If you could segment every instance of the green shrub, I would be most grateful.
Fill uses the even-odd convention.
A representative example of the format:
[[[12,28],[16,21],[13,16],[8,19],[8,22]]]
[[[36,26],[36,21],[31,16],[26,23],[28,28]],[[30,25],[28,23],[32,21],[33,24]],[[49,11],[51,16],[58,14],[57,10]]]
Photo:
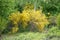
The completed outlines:
[[[60,29],[60,14],[58,14],[56,20],[57,25]]]
[[[43,11],[45,12],[49,12],[53,15],[54,15],[58,12],[60,12],[60,8],[59,10],[60,6],[60,1],[59,3],[60,0],[44,0],[46,1],[42,2]]]
[[[15,4],[15,0],[0,0],[0,16],[1,16],[6,18],[9,14],[10,12],[14,11]]]
[[[0,35],[7,26],[8,21],[5,19],[1,17],[0,18]]]
[[[53,39],[52,40],[56,38],[57,39],[55,40],[60,39],[60,31],[58,27],[56,27],[52,26],[54,27],[50,28],[47,34],[47,38],[48,40],[51,39],[49,40]]]

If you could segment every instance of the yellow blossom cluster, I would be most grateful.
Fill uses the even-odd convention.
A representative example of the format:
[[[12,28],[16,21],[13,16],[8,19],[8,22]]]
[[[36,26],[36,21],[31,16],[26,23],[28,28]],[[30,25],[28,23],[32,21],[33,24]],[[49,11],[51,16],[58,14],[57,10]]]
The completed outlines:
[[[30,14],[31,21],[33,22],[40,31],[42,31],[47,24],[49,24],[49,23],[46,16],[45,17],[45,13],[44,15],[41,10],[34,11],[34,9]]]
[[[9,18],[13,23],[14,24],[18,26],[18,23],[21,22],[22,22],[23,29],[24,27],[25,29],[28,24],[29,26],[28,22],[33,22],[38,29],[42,31],[44,28],[48,23],[47,16],[46,18],[45,14],[43,14],[41,10],[35,10],[37,11],[33,10],[25,10],[21,13],[17,12],[16,13],[12,13],[9,17]],[[14,28],[13,27],[13,29],[14,29]]]

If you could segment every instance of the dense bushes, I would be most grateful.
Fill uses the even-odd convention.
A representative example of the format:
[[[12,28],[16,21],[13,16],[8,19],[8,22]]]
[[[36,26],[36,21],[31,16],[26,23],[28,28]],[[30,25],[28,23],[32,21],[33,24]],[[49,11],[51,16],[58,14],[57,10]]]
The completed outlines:
[[[13,11],[14,11],[15,4],[15,0],[0,0],[0,16],[1,16],[6,18],[9,14],[10,13]]]
[[[11,25],[13,25],[11,29],[12,30],[12,32],[17,32],[18,30],[21,30],[24,31],[24,30],[29,28],[30,31],[32,31],[33,29],[35,30],[38,29],[39,31],[42,31],[44,29],[45,26],[49,24],[51,24],[52,25],[53,24],[53,25],[56,25],[55,23],[57,23],[57,25],[60,25],[58,24],[59,23],[58,20],[59,20],[59,17],[57,17],[57,22],[55,22],[56,19],[55,19],[55,16],[51,16],[51,15],[56,15],[54,13],[57,13],[58,14],[57,12],[59,12],[60,5],[59,5],[59,0],[57,0],[55,3],[54,0],[46,0],[44,1],[44,0],[36,0],[34,1],[34,0],[30,0],[29,2],[28,0],[10,0],[8,1],[8,0],[2,0],[0,1],[0,13],[1,15],[0,16],[2,17],[2,19],[4,19],[5,20],[5,18],[9,19],[10,22],[12,22],[10,23]],[[48,14],[48,16],[46,17],[45,12],[46,12],[46,14]],[[16,9],[18,10],[15,12]],[[50,18],[49,16],[51,16]],[[4,24],[1,24],[4,25]],[[10,24],[9,27],[10,27]],[[33,28],[36,28],[36,29]],[[43,10],[41,11],[41,10]],[[47,18],[49,18],[47,19]],[[58,4],[58,5],[57,4]],[[8,16],[9,16],[9,17]],[[49,21],[49,22],[48,22]],[[12,24],[11,23],[12,23]],[[8,24],[7,24],[8,25]],[[50,25],[49,25],[50,26]]]
[[[3,19],[0,15],[0,35],[2,33],[7,26],[8,21],[4,18]]]
[[[44,39],[49,40],[51,40],[49,39],[55,40],[51,38],[58,37],[60,40],[60,14],[57,12],[60,12],[60,1],[59,3],[60,0],[0,0],[0,38],[1,36],[1,32],[2,34],[9,33],[7,34],[12,33],[16,33],[20,32],[21,33],[22,32],[25,34],[20,35],[21,34],[17,34],[20,36],[18,36],[18,38],[16,34],[16,37],[12,39],[12,40],[20,40],[18,39],[25,40],[29,40],[27,39],[36,40],[40,40],[41,39],[42,40],[43,37],[43,40],[46,40]],[[3,40],[11,40],[11,39],[10,37],[12,36],[7,37],[9,38],[5,37],[7,38]],[[27,34],[24,33],[24,32],[28,33],[26,32],[30,31],[28,32],[35,32],[32,34],[33,33]],[[38,33],[35,35],[36,32],[41,32],[39,33]],[[24,37],[26,38],[23,38]]]
[[[60,6],[60,1],[59,3],[60,0],[47,0],[43,3],[42,8],[43,6],[43,11],[48,12],[49,12],[53,15],[58,14],[55,12],[60,12],[59,10]]]
[[[0,0],[0,33],[7,27],[8,17],[9,14],[14,11],[15,5],[15,0]]]
[[[44,11],[47,16],[48,14],[46,13],[51,13],[51,15],[59,14],[57,13],[60,12],[60,1],[59,3],[60,0],[16,0],[17,5],[19,5],[19,7],[17,7],[19,11],[22,11],[26,5],[26,4],[30,5],[28,4],[32,4],[35,10],[42,9],[43,11],[43,13]],[[19,8],[20,8],[20,9],[19,10]]]
[[[58,14],[56,20],[57,25],[60,29],[60,14]]]
[[[13,13],[9,16],[10,21],[12,21],[13,24],[17,27],[19,27],[20,24],[20,28],[22,26],[24,30],[28,26],[29,27],[29,26],[34,28],[35,27],[38,28],[38,30],[42,31],[44,28],[48,24],[48,21],[46,17],[44,14],[42,14],[42,12],[38,10],[37,11],[34,11],[34,10],[24,10],[22,13],[19,13],[19,12]],[[28,25],[30,25],[28,26]],[[32,29],[32,28],[31,29]]]

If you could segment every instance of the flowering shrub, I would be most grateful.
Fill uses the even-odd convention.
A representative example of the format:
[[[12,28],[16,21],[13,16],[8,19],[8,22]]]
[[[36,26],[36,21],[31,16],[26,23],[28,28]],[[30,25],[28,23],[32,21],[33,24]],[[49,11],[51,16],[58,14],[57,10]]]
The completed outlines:
[[[10,15],[9,16],[10,21],[12,21],[12,22],[14,26],[13,28],[12,26],[12,33],[14,33],[18,31],[18,23],[20,19],[20,17],[18,16],[20,16],[19,12],[15,13],[17,14],[13,13]]]
[[[19,26],[23,25],[21,26],[25,29],[27,26],[28,25],[29,25],[30,22],[32,26],[32,28],[34,23],[34,27],[38,28],[41,32],[48,23],[48,21],[46,17],[42,12],[43,11],[36,10],[38,11],[32,10],[25,10],[21,13],[17,12],[16,13],[12,13],[9,17],[9,18],[12,22],[13,24],[17,25],[18,28],[18,23],[20,23],[21,25]],[[21,23],[22,23],[23,24],[21,24]],[[32,25],[32,23],[33,23],[33,24]],[[30,26],[28,26],[28,27],[29,27]]]
[[[15,26],[15,27],[12,28],[13,33],[15,31],[16,32],[18,31],[18,24],[19,24],[19,21],[21,23],[22,22],[22,24],[20,26],[22,25],[24,29],[26,25],[27,26],[27,23],[29,21],[29,16],[28,16],[29,14],[26,13],[26,14],[25,13],[20,14],[18,11],[17,13],[13,13],[9,16],[9,18]],[[16,28],[17,28],[17,31]],[[14,30],[14,31],[13,30]],[[16,30],[16,31],[15,30]]]
[[[34,11],[34,9],[31,13],[31,20],[40,31],[42,31],[44,28],[48,23],[48,21],[46,17],[42,12],[43,11],[36,10],[38,11]]]

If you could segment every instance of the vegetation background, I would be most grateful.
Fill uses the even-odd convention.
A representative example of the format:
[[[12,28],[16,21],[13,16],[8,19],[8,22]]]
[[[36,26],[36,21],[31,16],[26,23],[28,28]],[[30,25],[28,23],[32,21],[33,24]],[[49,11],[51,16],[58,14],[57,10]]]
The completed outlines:
[[[0,0],[0,39],[3,40],[60,40],[60,0]]]

